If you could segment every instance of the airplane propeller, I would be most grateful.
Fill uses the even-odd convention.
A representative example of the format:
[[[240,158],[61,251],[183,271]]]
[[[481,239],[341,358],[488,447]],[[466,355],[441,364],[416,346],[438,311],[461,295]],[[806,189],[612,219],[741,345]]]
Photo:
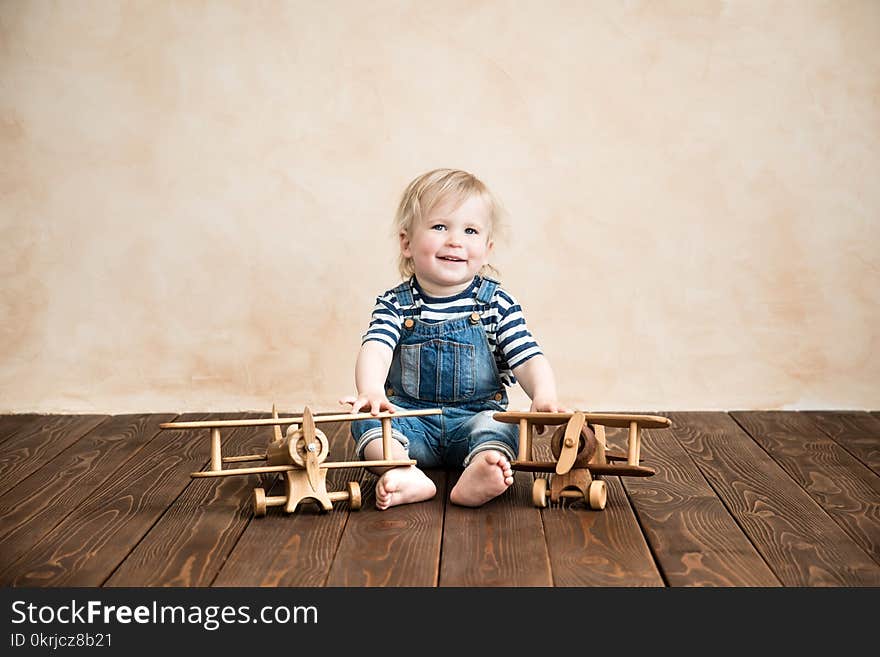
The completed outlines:
[[[560,455],[556,465],[556,473],[560,475],[564,474],[570,471],[575,461],[580,448],[580,442],[581,432],[586,422],[585,415],[581,412],[576,412],[569,420],[566,426],[562,442]]]
[[[316,428],[312,414],[309,407],[305,407],[303,415],[303,422],[302,426],[304,446],[307,452],[305,462],[309,482],[313,490],[316,490],[318,486],[318,461],[319,445],[317,439]]]
[[[274,442],[279,443],[283,440],[280,425],[276,424],[273,428],[274,428]],[[272,409],[272,419],[278,419],[278,415],[276,406],[273,402]]]

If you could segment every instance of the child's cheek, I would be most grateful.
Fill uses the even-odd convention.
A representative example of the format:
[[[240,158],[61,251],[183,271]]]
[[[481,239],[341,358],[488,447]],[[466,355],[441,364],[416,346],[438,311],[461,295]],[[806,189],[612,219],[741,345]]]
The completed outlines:
[[[421,254],[426,256],[435,253],[438,247],[432,240],[425,240],[420,246],[419,250]]]

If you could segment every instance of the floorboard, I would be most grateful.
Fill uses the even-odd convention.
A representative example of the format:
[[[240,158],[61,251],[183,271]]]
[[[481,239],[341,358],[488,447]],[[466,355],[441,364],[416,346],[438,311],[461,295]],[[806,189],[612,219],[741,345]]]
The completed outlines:
[[[326,583],[327,586],[362,586],[366,587],[389,586],[436,587],[441,538],[443,533],[443,512],[446,496],[446,472],[438,470],[427,470],[426,474],[433,480],[437,488],[437,494],[431,499],[422,503],[396,506],[383,511],[376,510],[374,494],[376,475],[365,474],[362,480],[363,507],[361,511],[349,514],[348,521]]]
[[[624,478],[624,484],[644,529],[653,553],[669,586],[780,586],[779,581],[706,480],[700,470],[676,439],[678,425],[674,424],[672,428],[663,430],[643,430],[642,453],[643,464],[656,469],[655,476],[643,478]],[[625,444],[624,431],[608,429],[609,438],[620,446]]]
[[[12,435],[3,441],[0,462],[0,496],[5,493],[57,456],[80,438],[109,417],[108,415],[60,415],[58,416],[45,416],[45,420],[23,425]]]
[[[730,413],[671,413],[673,428],[643,432],[642,461],[657,473],[647,478],[607,477],[609,500],[604,511],[591,511],[580,499],[537,509],[532,502],[533,473],[517,472],[512,488],[477,510],[453,505],[447,499],[461,471],[428,470],[439,491],[432,500],[380,511],[374,507],[376,476],[360,467],[328,471],[328,490],[343,490],[350,480],[360,483],[364,507],[354,512],[342,501],[325,514],[309,503],[291,514],[272,506],[264,518],[253,518],[253,489],[260,484],[281,495],[284,481],[275,475],[191,479],[190,473],[207,466],[208,439],[189,430],[159,430],[159,424],[176,418],[174,414],[0,416],[0,586],[13,587],[587,587],[728,587],[880,587],[880,412],[773,412],[737,411]],[[271,430],[264,425],[223,431],[224,456],[264,452]],[[355,460],[348,422],[319,425],[329,439],[331,460]],[[259,417],[267,414],[190,413],[176,420]],[[609,429],[609,443],[618,451],[625,451],[626,432]],[[549,441],[536,441],[536,457],[549,459]]]
[[[506,492],[478,509],[447,504],[439,585],[446,587],[483,586],[549,587],[553,585],[550,564],[540,511],[532,505],[531,489],[533,477],[527,472],[514,472],[514,483]],[[456,473],[450,477],[450,491],[458,479]]]
[[[554,587],[614,586],[637,587],[663,587],[664,583],[619,477],[606,477],[607,503],[604,511],[591,510],[584,502],[566,500],[551,504],[541,512]],[[536,460],[553,461],[549,433],[532,438],[533,455]],[[546,478],[543,474],[534,474],[535,478]]]
[[[348,503],[336,503],[331,511],[322,514],[314,504],[303,506],[293,514],[287,514],[279,507],[269,508],[265,517],[251,520],[214,582],[213,586],[256,586],[321,587],[325,584],[350,513]],[[321,429],[328,436],[330,460],[348,460],[350,439],[347,424],[339,423],[332,427],[326,426]],[[363,468],[331,470],[327,476],[327,490],[342,490],[347,482],[361,476]],[[283,484],[280,477],[272,494],[282,494]]]
[[[116,476],[117,480],[127,477],[126,468],[160,432],[159,423],[175,419],[175,414],[149,414],[145,415],[119,415],[101,423],[52,460],[0,497],[0,572],[12,564],[26,552],[42,541],[44,536],[91,497],[111,477]]]
[[[192,479],[107,581],[105,586],[170,586],[203,587],[211,584],[252,516],[251,493],[259,483],[259,475]],[[260,426],[235,428],[221,432],[223,456],[264,453],[272,427]],[[200,450],[207,465],[210,452],[210,432],[206,429],[189,430],[189,438]],[[265,418],[268,414],[246,414],[243,419]]]
[[[33,413],[25,413],[27,414],[4,415],[0,417],[0,449],[4,441],[13,436],[20,430],[30,425],[41,428],[48,418],[53,416],[42,415]]]
[[[0,574],[0,584],[18,586],[101,586],[189,483],[189,473],[201,469],[207,461],[203,444],[193,441],[191,431],[171,430],[149,442],[124,475],[105,481],[86,501],[70,514],[19,560]],[[179,419],[187,421],[221,417],[241,417],[241,414],[186,414]]]
[[[605,477],[608,495],[605,511],[590,510],[582,501],[552,504],[541,512],[546,534],[554,587],[579,587],[602,586],[627,587],[661,587],[665,585],[619,478]]]
[[[811,496],[851,539],[873,558],[875,562],[880,562],[880,478],[865,465],[819,429],[811,419],[801,413],[777,412],[746,412],[730,414],[772,458]]]
[[[672,413],[676,437],[700,469],[717,494],[775,574],[785,586],[880,586],[880,568],[816,503],[731,417],[723,413]]]
[[[866,412],[840,412],[810,411],[803,414],[813,420],[820,429],[868,467],[880,477],[880,417]]]

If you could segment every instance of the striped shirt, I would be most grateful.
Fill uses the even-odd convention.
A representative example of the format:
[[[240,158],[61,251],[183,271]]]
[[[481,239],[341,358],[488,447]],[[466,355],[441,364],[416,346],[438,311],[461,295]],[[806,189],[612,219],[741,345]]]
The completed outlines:
[[[542,352],[528,329],[519,303],[499,285],[486,310],[482,315],[482,323],[503,384],[512,386],[516,381],[512,370]],[[476,292],[483,281],[478,275],[468,288],[455,296],[443,298],[430,297],[422,291],[415,279],[411,279],[414,302],[419,311],[418,318],[425,323],[436,323],[447,320],[468,317],[474,310]],[[402,307],[392,289],[377,298],[369,327],[362,340],[362,344],[372,340],[382,342],[394,350],[400,339],[403,319]]]

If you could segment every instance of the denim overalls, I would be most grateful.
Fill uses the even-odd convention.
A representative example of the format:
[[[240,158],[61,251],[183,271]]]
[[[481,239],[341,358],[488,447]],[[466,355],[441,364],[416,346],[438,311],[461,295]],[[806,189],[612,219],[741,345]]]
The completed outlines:
[[[416,460],[420,467],[467,466],[474,454],[489,449],[500,451],[511,461],[516,460],[519,426],[495,421],[491,415],[507,408],[508,399],[481,320],[498,286],[498,281],[484,278],[474,294],[474,311],[468,316],[435,323],[421,322],[412,291],[412,279],[393,290],[402,309],[403,318],[400,341],[394,351],[386,383],[386,394],[393,405],[400,409],[442,408],[442,415],[404,417],[392,419],[392,436],[407,448],[409,457]],[[352,422],[350,431],[357,442],[356,453],[362,459],[365,445],[375,439],[381,439],[381,421],[372,419]]]

